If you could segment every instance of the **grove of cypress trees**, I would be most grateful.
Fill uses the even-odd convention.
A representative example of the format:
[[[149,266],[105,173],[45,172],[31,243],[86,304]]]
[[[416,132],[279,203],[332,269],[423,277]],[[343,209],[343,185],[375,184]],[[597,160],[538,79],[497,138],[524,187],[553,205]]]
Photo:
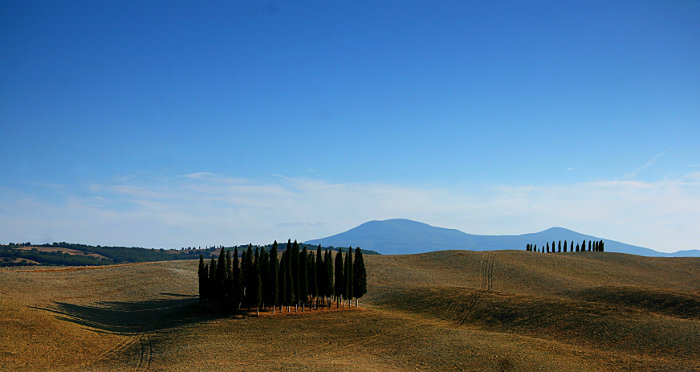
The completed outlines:
[[[360,247],[355,249],[355,256],[353,268],[353,294],[356,299],[356,307],[359,306],[359,300],[367,291],[367,287],[366,282],[367,276],[362,254]]]
[[[343,294],[345,287],[343,280],[344,271],[342,255],[342,249],[339,249],[335,257],[335,289],[336,303],[338,308],[340,299]]]

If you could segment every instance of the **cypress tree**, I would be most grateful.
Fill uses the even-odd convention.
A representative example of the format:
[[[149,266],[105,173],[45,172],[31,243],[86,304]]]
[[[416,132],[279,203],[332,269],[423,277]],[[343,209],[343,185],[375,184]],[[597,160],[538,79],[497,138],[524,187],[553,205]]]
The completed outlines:
[[[567,242],[566,240],[564,241],[563,250],[565,252],[567,252]]]
[[[308,299],[308,290],[309,286],[308,279],[308,264],[307,260],[308,252],[305,245],[298,259],[299,269],[299,301],[302,305],[302,311],[304,306]]]
[[[225,299],[228,304],[232,303],[233,297],[233,284],[232,261],[231,254],[230,250],[226,250],[226,264],[225,287]]]
[[[580,251],[582,252],[585,251],[586,247],[586,242],[584,239],[583,242],[582,242]]]
[[[321,246],[319,243],[316,254],[316,270],[317,292],[317,296],[321,297],[325,296],[326,291],[324,287],[327,281],[324,276],[325,270],[325,264],[322,253]]]
[[[273,307],[273,314],[274,312],[274,306],[278,303],[279,287],[279,279],[278,274],[279,274],[278,251],[278,244],[275,239],[270,252],[270,270],[269,268],[270,276],[270,284],[269,297],[268,301]]]
[[[326,250],[324,262],[326,270],[324,276],[325,280],[324,289],[325,291],[324,296],[328,296],[328,307],[330,308],[331,305],[330,298],[333,294],[334,290],[334,275],[333,268],[332,255],[330,250]]]
[[[218,257],[215,277],[216,283],[216,292],[215,296],[217,300],[222,301],[224,297],[224,288],[226,265],[226,255],[223,249],[222,249]]]
[[[246,298],[245,298],[247,283],[248,276],[247,269],[248,269],[246,265],[247,259],[246,257],[247,253],[245,248],[242,248],[240,263],[240,267],[241,289],[241,302],[245,302]]]
[[[549,243],[547,241],[546,246],[546,253],[549,253],[550,251]]]
[[[261,305],[262,301],[262,292],[263,294],[261,271],[261,263],[260,256],[256,254],[257,259],[254,265],[254,271],[255,275],[254,286],[255,290],[253,299],[256,310],[256,315],[259,316],[259,309]],[[256,247],[256,253],[259,251]]]
[[[209,276],[207,286],[207,293],[209,301],[214,301],[216,294],[216,276],[217,260],[212,256],[209,266]]]
[[[588,251],[591,251],[591,241],[589,241],[588,244]]]
[[[269,270],[270,268],[269,259],[269,255],[264,248],[261,248],[260,273],[261,277],[262,293],[262,304],[263,310],[268,303],[271,303],[267,300],[271,297],[269,292],[271,288],[270,278],[270,274]]]
[[[204,283],[205,283],[203,275],[205,268],[205,266],[202,253],[201,255],[200,253],[200,258],[198,268],[198,278],[199,298],[199,302],[203,302],[204,298],[204,287],[205,289]]]
[[[202,287],[203,299],[208,300],[209,298],[209,264],[205,264],[204,267],[202,274]]]
[[[534,252],[537,252],[537,246],[535,243],[534,248]]]
[[[249,245],[246,251],[245,268],[245,286],[244,290],[245,296],[244,295],[246,306],[250,307],[254,299],[254,291],[253,293],[255,282],[254,284],[255,277],[253,257],[252,244]]]
[[[356,299],[356,307],[359,306],[359,299],[367,292],[366,283],[366,278],[367,276],[362,254],[360,247],[355,249],[355,257],[353,269],[353,294]]]
[[[278,302],[280,306],[280,313],[282,310],[282,306],[286,305],[287,283],[286,266],[285,262],[286,262],[287,251],[285,250],[282,254],[279,267],[279,272],[278,276],[279,288]]]
[[[353,295],[353,269],[352,258],[353,250],[350,246],[347,255],[346,253],[345,260],[344,278],[343,280],[345,287],[344,295],[345,299],[349,301],[349,306]]]
[[[343,280],[343,268],[342,249],[339,249],[335,257],[335,288],[336,304],[339,306],[340,297],[342,296],[345,288]]]
[[[580,246],[578,243],[576,246],[576,252],[580,252]]]
[[[299,259],[299,246],[296,240],[295,240],[292,246],[291,263],[291,271],[293,279],[294,284],[293,289],[295,301],[294,303],[297,304],[301,301],[300,294],[301,294],[300,287]]]
[[[232,273],[233,297],[232,301],[239,308],[240,308],[243,291],[243,284],[241,278],[241,271],[239,265],[238,249],[236,246],[234,249],[232,268]]]
[[[601,239],[600,244],[600,251],[603,252],[604,252],[604,243]]]
[[[558,241],[558,252],[562,252],[562,242],[560,241]]]
[[[295,303],[295,295],[294,291],[295,287],[293,274],[292,269],[292,251],[287,252],[285,263],[286,281],[286,297],[285,297],[289,312],[289,306]]]
[[[310,250],[307,260],[308,264],[307,267],[309,278],[309,293],[312,299],[312,302],[315,298],[317,303],[318,293],[317,276],[317,272],[315,256]]]

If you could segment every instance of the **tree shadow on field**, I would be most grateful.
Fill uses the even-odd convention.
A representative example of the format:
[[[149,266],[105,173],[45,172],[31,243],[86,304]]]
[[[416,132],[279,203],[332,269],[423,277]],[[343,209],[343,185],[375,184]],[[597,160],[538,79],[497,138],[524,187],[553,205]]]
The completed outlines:
[[[37,309],[53,312],[59,319],[90,327],[105,332],[127,334],[137,334],[166,329],[188,324],[192,324],[208,320],[213,317],[200,309],[196,296],[162,293],[166,296],[177,298],[162,298],[149,300],[128,302],[99,302],[94,305],[80,305],[63,302],[56,302],[50,307],[33,307]]]

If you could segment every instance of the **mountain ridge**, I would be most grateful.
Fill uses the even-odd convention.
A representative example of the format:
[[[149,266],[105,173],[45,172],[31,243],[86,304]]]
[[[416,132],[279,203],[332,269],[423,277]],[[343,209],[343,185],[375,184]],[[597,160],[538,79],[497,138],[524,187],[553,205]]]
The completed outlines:
[[[453,249],[481,251],[510,249],[521,250],[528,244],[537,244],[539,248],[547,243],[567,240],[579,243],[585,240],[604,240],[606,252],[614,252],[656,257],[700,257],[700,250],[686,250],[669,253],[657,251],[649,248],[637,246],[613,240],[580,233],[563,227],[556,226],[538,232],[515,235],[478,235],[466,233],[460,230],[433,226],[425,223],[406,219],[389,219],[368,221],[344,232],[323,238],[306,241],[307,244],[321,244],[325,246],[357,246],[376,251],[382,254],[411,254]]]

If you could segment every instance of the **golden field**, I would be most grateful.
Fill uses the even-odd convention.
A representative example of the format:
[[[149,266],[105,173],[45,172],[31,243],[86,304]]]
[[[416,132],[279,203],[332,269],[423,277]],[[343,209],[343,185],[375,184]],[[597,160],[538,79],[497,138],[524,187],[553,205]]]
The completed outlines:
[[[700,370],[700,258],[656,258],[597,252],[544,254],[520,251],[473,252],[469,251],[446,251],[416,255],[390,256],[365,256],[368,278],[368,294],[360,300],[360,308],[347,311],[299,312],[281,316],[219,316],[202,311],[197,304],[197,261],[174,261],[79,268],[9,268],[0,270],[0,369],[5,370],[388,370],[592,371],[605,370]]]

